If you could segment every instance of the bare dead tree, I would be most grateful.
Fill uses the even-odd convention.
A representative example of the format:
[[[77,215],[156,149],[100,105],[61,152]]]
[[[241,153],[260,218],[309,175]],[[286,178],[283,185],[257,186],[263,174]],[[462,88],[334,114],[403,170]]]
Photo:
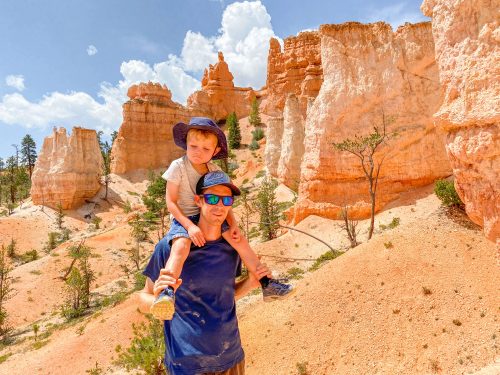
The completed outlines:
[[[356,247],[359,243],[357,240],[357,234],[360,232],[357,229],[358,221],[348,217],[349,215],[348,206],[344,205],[341,209],[340,216],[344,223],[340,225],[342,229],[346,231],[349,240],[352,248]]]

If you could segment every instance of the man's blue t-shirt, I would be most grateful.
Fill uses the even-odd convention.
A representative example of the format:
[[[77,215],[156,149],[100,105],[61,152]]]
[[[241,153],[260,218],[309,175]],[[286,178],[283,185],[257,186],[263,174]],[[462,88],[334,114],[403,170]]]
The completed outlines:
[[[176,291],[175,312],[172,321],[165,321],[164,332],[166,347],[165,363],[170,375],[192,375],[200,373],[225,371],[243,360],[244,354],[241,345],[235,306],[235,278],[241,271],[241,262],[238,254],[222,237],[220,240],[208,242],[202,247],[192,247],[186,260],[180,278],[184,281]],[[159,276],[160,271],[165,265],[170,253],[170,247],[165,238],[157,244],[154,252],[143,274],[154,282]]]

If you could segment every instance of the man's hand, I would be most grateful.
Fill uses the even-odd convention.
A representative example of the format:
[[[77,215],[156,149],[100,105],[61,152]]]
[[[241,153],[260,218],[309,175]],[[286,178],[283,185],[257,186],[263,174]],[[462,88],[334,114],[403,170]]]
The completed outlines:
[[[201,230],[197,225],[193,224],[188,229],[188,233],[191,240],[195,245],[199,247],[204,246],[206,242],[203,234]]]
[[[241,239],[242,235],[239,227],[237,226],[239,225],[234,225],[229,228],[230,235],[232,239],[236,242],[239,242]]]
[[[261,263],[257,266],[255,275],[254,273],[249,272],[249,282],[252,288],[257,288],[261,286],[260,282],[259,281],[262,277],[267,276],[270,278],[272,277],[272,274],[270,270],[265,263]]]
[[[160,293],[169,286],[170,286],[176,291],[178,287],[182,284],[182,279],[175,279],[174,277],[170,276],[169,272],[165,269],[161,269],[160,271],[160,275],[154,284],[153,291],[155,298],[157,298]]]

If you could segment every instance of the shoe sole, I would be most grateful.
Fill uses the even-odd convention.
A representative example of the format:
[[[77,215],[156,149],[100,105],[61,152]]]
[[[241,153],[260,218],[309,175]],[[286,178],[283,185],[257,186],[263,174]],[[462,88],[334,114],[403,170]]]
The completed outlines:
[[[286,299],[295,293],[296,289],[294,287],[290,292],[286,294],[281,296],[275,295],[267,296],[263,297],[263,301],[266,302],[271,302],[277,300],[282,300]]]
[[[154,302],[150,309],[151,314],[158,320],[172,320],[175,309],[174,302],[169,298],[163,298]]]

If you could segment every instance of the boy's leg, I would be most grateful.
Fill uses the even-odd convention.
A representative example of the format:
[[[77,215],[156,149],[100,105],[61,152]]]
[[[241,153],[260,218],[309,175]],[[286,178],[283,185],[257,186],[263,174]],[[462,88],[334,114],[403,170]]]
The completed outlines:
[[[172,240],[170,255],[165,266],[165,268],[172,277],[179,278],[180,274],[181,274],[183,265],[189,254],[191,242],[190,238],[178,237]],[[168,287],[160,293],[157,299],[156,299],[151,307],[151,312],[157,319],[164,320],[171,320],[175,309],[175,299],[173,287]]]
[[[246,238],[243,235],[238,242],[233,239],[228,231],[224,231],[222,235],[225,240],[236,250],[242,259],[249,272],[255,275],[257,268],[261,262],[257,255],[251,248]],[[263,288],[267,287],[270,280],[266,275],[259,280]]]
[[[172,240],[171,251],[168,259],[166,263],[165,268],[169,273],[172,277],[179,278],[180,274],[181,274],[183,265],[189,254],[191,244],[191,240],[189,238],[181,237],[177,237]]]

